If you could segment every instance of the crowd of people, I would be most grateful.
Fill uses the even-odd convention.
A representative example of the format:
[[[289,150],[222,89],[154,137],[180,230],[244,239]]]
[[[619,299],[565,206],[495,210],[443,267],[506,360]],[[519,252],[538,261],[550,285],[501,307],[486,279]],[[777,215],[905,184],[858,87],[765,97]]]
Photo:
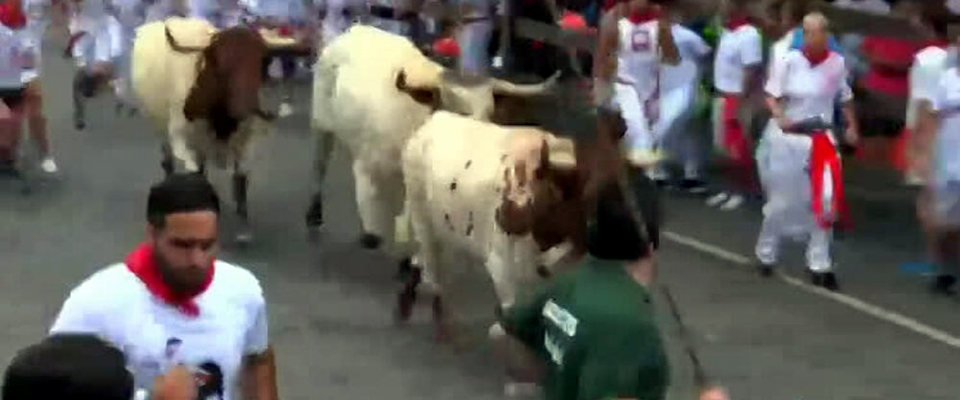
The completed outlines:
[[[781,238],[800,236],[807,240],[807,265],[813,285],[839,290],[830,249],[834,228],[845,220],[839,147],[856,145],[865,135],[901,135],[904,125],[897,118],[858,117],[856,108],[897,96],[909,99],[907,121],[910,155],[904,169],[911,182],[927,185],[916,208],[930,239],[931,260],[940,268],[932,286],[947,293],[956,282],[960,236],[960,161],[951,152],[960,96],[960,79],[946,31],[951,1],[938,11],[904,0],[891,7],[878,0],[837,0],[837,6],[903,14],[931,36],[925,43],[843,35],[837,41],[829,34],[829,20],[810,3],[800,0],[772,1],[757,12],[754,1],[728,0],[718,12],[716,41],[680,24],[674,10],[647,0],[629,0],[596,7],[597,50],[591,67],[593,99],[601,118],[623,118],[628,159],[649,167],[646,178],[667,184],[666,166],[672,162],[682,165],[681,186],[693,192],[707,191],[704,169],[709,149],[701,145],[691,125],[705,96],[714,98],[713,147],[722,151],[725,174],[706,202],[725,211],[740,208],[746,197],[763,194],[765,202],[756,251],[759,274],[770,276],[777,263]],[[249,271],[217,259],[220,201],[210,184],[198,174],[173,174],[151,189],[147,206],[147,238],[122,261],[93,274],[71,292],[51,329],[52,336],[20,353],[6,373],[2,399],[63,398],[238,399],[237,384],[258,400],[277,399],[275,364],[268,337],[266,302],[259,282]],[[656,265],[657,227],[638,221],[621,187],[599,187],[588,239],[588,256],[574,272],[553,278],[530,299],[504,311],[491,334],[514,362],[510,372],[517,381],[540,379],[546,399],[663,399],[667,392],[669,371],[650,303]],[[133,2],[122,4],[84,0],[72,12],[68,50],[78,64],[73,90],[75,127],[85,127],[84,102],[110,84],[123,107],[136,108],[129,94],[129,50],[133,28],[149,20],[181,15],[204,19],[220,27],[234,26],[254,15],[260,24],[279,26],[322,20],[322,44],[347,28],[355,10],[365,10],[372,25],[414,38],[424,30],[417,15],[398,12],[396,5],[326,3],[323,15],[297,0],[253,3],[185,2]],[[0,163],[14,164],[22,122],[27,122],[43,156],[41,169],[56,172],[47,136],[40,92],[40,47],[45,21],[40,4],[3,0],[0,12]],[[456,38],[460,70],[481,74],[501,62],[491,50],[493,8],[479,3],[467,7]],[[702,386],[700,399],[726,399],[723,387]],[[287,60],[280,75],[287,75],[300,66]],[[656,220],[656,210],[646,209],[639,215]],[[90,359],[102,360],[95,368],[79,364]],[[708,82],[710,97],[701,89]]]

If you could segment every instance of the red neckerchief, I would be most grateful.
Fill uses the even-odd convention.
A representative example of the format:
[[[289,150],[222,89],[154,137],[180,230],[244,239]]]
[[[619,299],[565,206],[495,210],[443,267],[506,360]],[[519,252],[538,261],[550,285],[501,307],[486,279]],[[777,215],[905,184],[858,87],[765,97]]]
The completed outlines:
[[[11,29],[16,30],[26,26],[27,20],[25,15],[17,0],[9,0],[0,2],[0,23],[1,23]]]
[[[749,24],[749,18],[745,15],[740,14],[736,14],[729,17],[724,24],[726,28],[731,31],[735,30],[741,27]]]
[[[830,228],[834,221],[839,221],[842,228],[849,225],[849,217],[847,212],[842,183],[843,179],[840,161],[835,148],[826,132],[819,132],[811,135],[812,142],[809,173],[811,182],[812,210],[818,225],[822,228]],[[828,167],[832,184],[832,197],[828,215],[823,203],[824,179],[824,173]]]
[[[659,13],[656,10],[649,9],[642,11],[632,12],[626,17],[630,22],[634,24],[639,24],[655,20],[660,17]]]
[[[929,42],[929,47],[936,46],[934,47],[944,48],[948,47],[950,44],[950,42],[946,40],[940,39],[936,39]]]
[[[602,7],[602,11],[606,12],[613,8],[617,3],[617,1],[615,0],[604,0],[604,1],[601,7]]]
[[[804,45],[801,51],[804,56],[812,66],[816,66],[823,62],[828,58],[831,50],[827,49],[816,50]]]
[[[174,307],[186,315],[193,317],[199,315],[199,307],[193,300],[208,288],[212,282],[214,274],[214,266],[211,262],[205,281],[193,292],[184,294],[174,292],[164,281],[155,263],[153,247],[146,243],[141,243],[132,252],[128,254],[124,261],[130,271],[142,281],[150,293],[160,299],[165,303]]]

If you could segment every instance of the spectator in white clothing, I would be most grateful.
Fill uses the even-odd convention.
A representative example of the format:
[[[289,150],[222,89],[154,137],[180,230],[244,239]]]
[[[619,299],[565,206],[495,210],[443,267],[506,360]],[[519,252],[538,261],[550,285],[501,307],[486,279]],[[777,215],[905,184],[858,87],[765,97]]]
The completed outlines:
[[[91,333],[99,335],[123,351],[137,388],[149,389],[156,378],[180,363],[189,366],[201,384],[198,390],[200,400],[277,400],[274,355],[269,343],[265,300],[259,282],[248,270],[216,259],[218,248],[219,200],[212,186],[200,174],[174,174],[151,188],[147,206],[147,239],[125,258],[124,262],[111,265],[93,274],[72,290],[51,328],[51,333]],[[239,387],[250,392],[237,393]]]

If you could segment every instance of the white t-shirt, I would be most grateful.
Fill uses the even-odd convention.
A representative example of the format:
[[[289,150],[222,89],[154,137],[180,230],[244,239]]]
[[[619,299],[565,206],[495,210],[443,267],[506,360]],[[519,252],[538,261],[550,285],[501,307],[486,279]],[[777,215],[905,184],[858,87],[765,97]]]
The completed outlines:
[[[204,400],[240,400],[238,385],[243,356],[263,353],[268,348],[268,331],[265,301],[259,282],[248,270],[216,260],[214,278],[207,290],[194,299],[201,310],[199,316],[189,317],[150,294],[143,283],[122,263],[112,265],[93,274],[71,291],[49,333],[69,332],[97,334],[123,351],[138,388],[151,388],[154,378],[173,366],[182,363],[193,368],[198,378],[205,383],[200,389]]]
[[[960,71],[955,67],[951,67],[941,74],[931,103],[932,109],[936,111],[940,122],[935,145],[936,159],[934,176],[935,182],[941,185],[951,181],[960,181],[960,156],[957,155],[960,148]]]
[[[906,117],[906,128],[913,129],[916,125],[919,100],[931,101],[936,91],[936,87],[942,74],[946,70],[948,54],[947,50],[937,46],[930,46],[917,53],[909,72],[909,99]]]
[[[835,7],[867,12],[878,14],[888,14],[890,11],[890,5],[884,0],[836,0],[833,4]]]
[[[762,41],[759,31],[751,25],[744,25],[732,31],[725,28],[721,34],[717,47],[714,62],[714,85],[719,92],[726,93],[738,94],[743,92],[744,73],[746,68],[758,65],[762,62]]]
[[[832,51],[827,59],[816,65],[812,65],[800,50],[789,50],[781,62],[775,63],[765,86],[765,91],[771,96],[782,99],[785,117],[793,122],[821,115],[827,122],[832,122],[837,93],[842,101],[849,101],[854,97],[847,81],[847,73],[843,57]]]
[[[710,52],[711,48],[701,37],[691,30],[680,25],[672,25],[672,33],[681,59],[678,65],[662,65],[660,72],[660,82],[661,90],[666,91],[674,88],[696,86],[699,76],[699,68],[700,64]]]
[[[622,18],[618,21],[619,33],[618,67],[617,80],[623,82],[631,84],[635,87],[641,102],[651,98],[656,94],[659,69],[659,53],[657,32],[658,24],[656,20],[635,24],[631,22],[626,18]]]
[[[32,45],[33,42],[27,30],[23,29],[14,31],[4,25],[0,24],[0,89],[14,89],[23,87],[22,78],[22,74],[26,67],[25,63],[33,62],[38,58],[34,52],[37,51],[37,47]]]

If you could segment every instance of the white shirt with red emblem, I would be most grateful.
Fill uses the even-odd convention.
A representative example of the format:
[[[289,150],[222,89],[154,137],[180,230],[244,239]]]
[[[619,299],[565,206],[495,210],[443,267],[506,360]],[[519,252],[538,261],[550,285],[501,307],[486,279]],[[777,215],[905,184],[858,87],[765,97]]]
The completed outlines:
[[[617,81],[628,84],[634,87],[641,102],[648,100],[656,95],[658,86],[659,68],[659,52],[657,32],[659,22],[655,20],[634,24],[626,18],[622,18],[618,21],[619,33],[619,40]]]
[[[714,86],[720,93],[739,94],[743,92],[743,83],[746,68],[759,65],[763,60],[761,35],[757,29],[750,25],[744,25],[732,30],[724,28],[718,42],[714,62]]]
[[[240,400],[239,377],[244,356],[263,353],[268,347],[268,327],[265,300],[259,282],[249,270],[221,261],[216,261],[213,280],[208,289],[194,299],[200,310],[199,316],[191,317],[153,296],[139,279],[122,263],[111,265],[93,274],[71,291],[49,333],[96,333],[123,351],[138,388],[150,388],[155,377],[175,365],[184,364],[192,368],[200,385],[200,400]]]

